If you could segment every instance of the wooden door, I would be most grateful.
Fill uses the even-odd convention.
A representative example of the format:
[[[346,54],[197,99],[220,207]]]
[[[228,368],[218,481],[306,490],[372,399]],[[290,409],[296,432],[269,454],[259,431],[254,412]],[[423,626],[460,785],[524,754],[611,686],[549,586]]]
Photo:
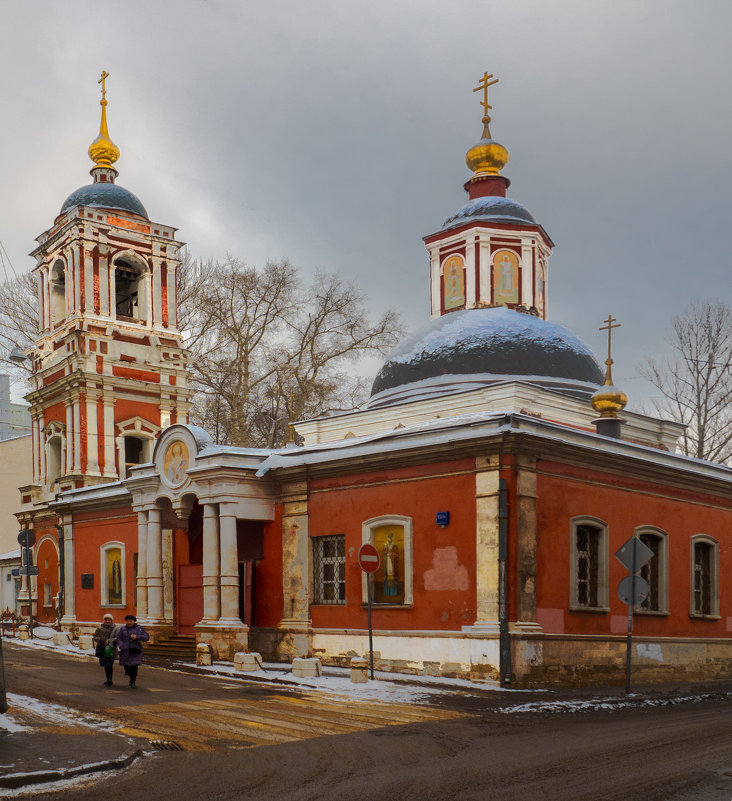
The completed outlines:
[[[176,613],[178,630],[178,634],[195,634],[194,626],[203,619],[203,591],[202,578],[203,564],[198,564],[178,565],[178,578],[176,598]]]

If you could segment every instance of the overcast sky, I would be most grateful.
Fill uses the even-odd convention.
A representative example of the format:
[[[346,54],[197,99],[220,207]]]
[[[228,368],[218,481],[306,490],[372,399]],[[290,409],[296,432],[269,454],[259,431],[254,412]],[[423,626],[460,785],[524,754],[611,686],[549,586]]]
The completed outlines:
[[[216,258],[232,253],[254,265],[286,256],[308,273],[320,267],[354,278],[367,292],[373,309],[397,304],[411,330],[428,320],[428,259],[422,240],[464,203],[465,152],[481,135],[479,95],[471,92],[485,69],[501,78],[492,91],[492,135],[510,150],[510,196],[527,206],[557,244],[549,266],[548,318],[568,325],[604,359],[605,336],[596,331],[610,311],[624,325],[617,334],[615,380],[636,403],[650,393],[635,371],[644,354],[661,354],[670,320],[693,300],[730,299],[732,73],[732,4],[725,0],[591,0],[371,0],[367,3],[281,0],[129,0],[93,4],[2,0],[0,239],[17,271],[30,269],[35,236],[50,226],[67,194],[90,181],[87,149],[99,127],[99,73],[108,70],[109,134],[121,150],[118,182],[139,196],[153,220],[175,226],[195,257]]]

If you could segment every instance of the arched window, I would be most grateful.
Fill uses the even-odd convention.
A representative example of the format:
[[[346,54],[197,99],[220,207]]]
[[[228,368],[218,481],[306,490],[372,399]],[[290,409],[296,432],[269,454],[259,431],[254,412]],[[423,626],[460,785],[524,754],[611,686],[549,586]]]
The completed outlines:
[[[51,326],[57,325],[64,321],[66,317],[66,291],[65,268],[63,261],[59,259],[54,264],[50,272],[50,300]]]
[[[146,281],[147,272],[143,266],[135,262],[130,258],[121,258],[115,264],[115,313],[117,318],[130,321],[146,322],[144,318],[147,304]]]
[[[62,433],[57,430],[53,429],[47,433],[46,446],[46,484],[52,484],[60,479],[63,474],[64,468],[64,439]]]
[[[700,534],[692,537],[690,554],[691,564],[691,596],[690,613],[692,617],[719,618],[718,557],[718,543],[712,537]]]
[[[370,543],[376,547],[381,557],[380,567],[374,574],[374,604],[408,606],[413,604],[413,525],[411,517],[396,515],[385,515],[362,522],[362,543]],[[367,587],[365,573],[362,578],[362,601],[367,602]]]
[[[635,533],[644,544],[654,553],[649,560],[639,571],[640,576],[649,584],[649,593],[647,597],[635,610],[640,613],[649,612],[668,614],[668,539],[665,531],[649,526],[636,527]]]
[[[605,612],[609,611],[608,572],[608,525],[603,521],[594,517],[580,516],[570,520],[570,609],[577,611],[596,611]]]
[[[120,542],[107,542],[101,548],[101,605],[107,607],[124,607],[126,603],[125,546]]]

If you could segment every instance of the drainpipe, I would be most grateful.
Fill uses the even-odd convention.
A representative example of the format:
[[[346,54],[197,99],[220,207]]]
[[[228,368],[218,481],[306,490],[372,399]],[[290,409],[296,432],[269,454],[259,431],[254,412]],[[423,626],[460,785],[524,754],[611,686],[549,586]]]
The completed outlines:
[[[511,686],[511,647],[508,621],[507,598],[508,591],[507,584],[508,528],[508,497],[506,479],[499,479],[499,555],[498,598],[499,630],[499,673],[500,685],[505,688]]]

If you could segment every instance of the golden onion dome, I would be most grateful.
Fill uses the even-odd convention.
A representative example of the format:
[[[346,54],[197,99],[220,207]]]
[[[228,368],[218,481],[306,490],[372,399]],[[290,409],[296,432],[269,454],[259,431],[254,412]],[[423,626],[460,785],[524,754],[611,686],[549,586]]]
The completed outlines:
[[[626,394],[616,387],[611,384],[606,383],[591,396],[591,404],[593,409],[598,412],[601,418],[615,418],[617,415],[627,404],[628,399]]]
[[[484,128],[483,135],[480,141],[469,150],[466,155],[466,163],[476,176],[483,175],[497,175],[508,162],[510,158],[507,148],[491,138],[489,127],[490,117],[483,117]]]
[[[99,134],[89,147],[88,153],[96,167],[104,167],[109,168],[113,163],[117,161],[120,155],[120,150],[109,137],[106,115],[106,107],[108,103],[106,99],[106,88],[105,81],[109,74],[103,71],[102,76],[99,82],[102,84],[102,100],[99,102],[102,108]]]

